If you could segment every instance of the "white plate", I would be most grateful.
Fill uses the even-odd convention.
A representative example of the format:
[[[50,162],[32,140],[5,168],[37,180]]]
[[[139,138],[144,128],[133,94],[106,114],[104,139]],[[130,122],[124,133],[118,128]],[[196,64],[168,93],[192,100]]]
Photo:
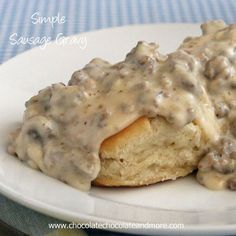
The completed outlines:
[[[198,25],[186,24],[167,24],[165,25],[139,25],[109,29],[83,34],[87,39],[87,47],[83,50],[75,45],[60,46],[54,43],[44,49],[36,48],[20,55],[0,66],[0,76],[1,80],[0,93],[1,102],[0,107],[1,118],[0,123],[0,189],[1,193],[26,206],[46,214],[69,221],[123,222],[140,223],[185,223],[185,228],[179,231],[160,229],[145,229],[136,231],[132,229],[117,229],[117,231],[142,233],[155,235],[164,233],[173,234],[205,233],[212,234],[233,234],[236,230],[236,209],[235,192],[225,191],[214,192],[199,185],[192,176],[172,182],[167,182],[146,187],[136,188],[94,188],[88,193],[82,192],[29,168],[13,157],[5,153],[6,135],[15,123],[21,121],[24,108],[24,102],[39,90],[55,82],[67,82],[74,71],[82,67],[93,57],[101,57],[112,62],[116,62],[123,59],[128,51],[140,40],[153,41],[159,42],[161,52],[169,52],[175,49],[187,35],[198,35],[200,31]]]

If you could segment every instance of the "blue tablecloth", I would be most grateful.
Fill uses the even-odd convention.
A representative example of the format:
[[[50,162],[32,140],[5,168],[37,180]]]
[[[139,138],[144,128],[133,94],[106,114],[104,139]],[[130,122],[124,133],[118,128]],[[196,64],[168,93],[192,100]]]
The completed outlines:
[[[17,37],[46,36],[50,36],[53,40],[59,32],[64,35],[69,35],[101,28],[132,24],[175,22],[201,22],[212,19],[222,19],[229,23],[236,22],[236,0],[59,0],[0,0],[0,64],[8,59],[32,47],[30,44],[10,45],[9,38],[12,34],[16,33]],[[59,222],[59,220],[53,219],[38,213],[19,205],[0,195],[0,219],[12,225],[30,235],[42,235],[49,232],[48,226],[48,222]],[[58,14],[66,17],[66,22],[62,24],[54,24],[54,28],[49,24],[33,24],[31,17],[35,13],[41,16],[54,16]],[[89,231],[89,235],[104,235],[104,232],[98,231]],[[106,233],[108,235],[119,235],[112,233]]]

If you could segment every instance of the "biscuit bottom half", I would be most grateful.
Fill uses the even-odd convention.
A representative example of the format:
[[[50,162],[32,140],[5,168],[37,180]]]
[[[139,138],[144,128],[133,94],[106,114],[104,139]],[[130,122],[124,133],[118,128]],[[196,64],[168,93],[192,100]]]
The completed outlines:
[[[174,128],[161,117],[151,119],[142,117],[129,126],[113,136],[105,140],[102,144],[100,150],[101,169],[97,178],[93,181],[93,185],[104,186],[139,186],[152,184],[167,180],[175,180],[176,178],[186,176],[197,168],[198,163],[204,151],[204,146],[205,138],[199,126],[191,122],[180,129]]]

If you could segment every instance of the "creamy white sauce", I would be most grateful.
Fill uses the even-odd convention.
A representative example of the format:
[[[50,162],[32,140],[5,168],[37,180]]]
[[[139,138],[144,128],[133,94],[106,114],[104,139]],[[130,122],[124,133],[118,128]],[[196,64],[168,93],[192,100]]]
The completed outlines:
[[[234,144],[236,135],[235,113],[236,103],[236,82],[235,78],[236,52],[236,26],[226,27],[223,22],[217,21],[202,25],[204,36],[186,39],[176,52],[163,56],[157,50],[159,46],[153,43],[139,42],[135,48],[127,55],[125,60],[114,65],[100,59],[94,59],[81,70],[75,72],[67,86],[60,84],[55,84],[42,90],[27,102],[22,127],[13,133],[11,143],[8,149],[10,153],[15,154],[33,168],[37,168],[49,175],[64,181],[77,188],[84,189],[89,189],[91,181],[95,179],[100,170],[99,149],[102,142],[107,138],[123,129],[142,116],[152,117],[161,116],[165,118],[174,129],[179,129],[190,122],[195,122],[201,127],[207,139],[209,152],[220,153],[214,149],[216,144],[222,143],[222,139],[226,137]],[[209,172],[214,171],[219,172],[220,167],[216,168],[211,165],[206,168],[201,164],[208,157],[204,157],[199,165],[198,179],[202,184],[212,188],[208,182],[204,180],[206,175],[210,176]],[[235,178],[235,165],[229,176],[222,186],[230,186],[226,182]],[[234,150],[226,156],[222,148],[221,153],[228,161]]]
[[[187,38],[179,48],[189,53],[199,60],[203,69],[202,71],[204,78],[203,82],[209,97],[212,102],[220,129],[220,136],[218,141],[212,146],[211,145],[209,152],[202,159],[199,164],[197,178],[200,183],[211,189],[218,189],[229,188],[232,190],[236,190],[236,85],[236,78],[235,74],[236,66],[236,25],[231,25],[227,26],[223,21],[214,21],[202,24],[203,36],[192,38]]]

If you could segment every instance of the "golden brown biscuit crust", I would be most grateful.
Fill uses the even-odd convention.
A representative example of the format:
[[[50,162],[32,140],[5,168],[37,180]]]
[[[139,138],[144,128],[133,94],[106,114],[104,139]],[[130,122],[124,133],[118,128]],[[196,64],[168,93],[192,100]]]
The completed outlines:
[[[185,127],[178,130],[174,129],[164,119],[160,117],[153,119],[142,117],[126,128],[118,133],[110,137],[103,142],[100,149],[101,170],[98,176],[93,182],[94,185],[105,186],[139,186],[152,184],[170,179],[174,180],[179,177],[185,176],[187,175],[197,168],[198,162],[203,151],[201,143],[203,142],[204,137],[199,127],[193,123],[189,123]]]

